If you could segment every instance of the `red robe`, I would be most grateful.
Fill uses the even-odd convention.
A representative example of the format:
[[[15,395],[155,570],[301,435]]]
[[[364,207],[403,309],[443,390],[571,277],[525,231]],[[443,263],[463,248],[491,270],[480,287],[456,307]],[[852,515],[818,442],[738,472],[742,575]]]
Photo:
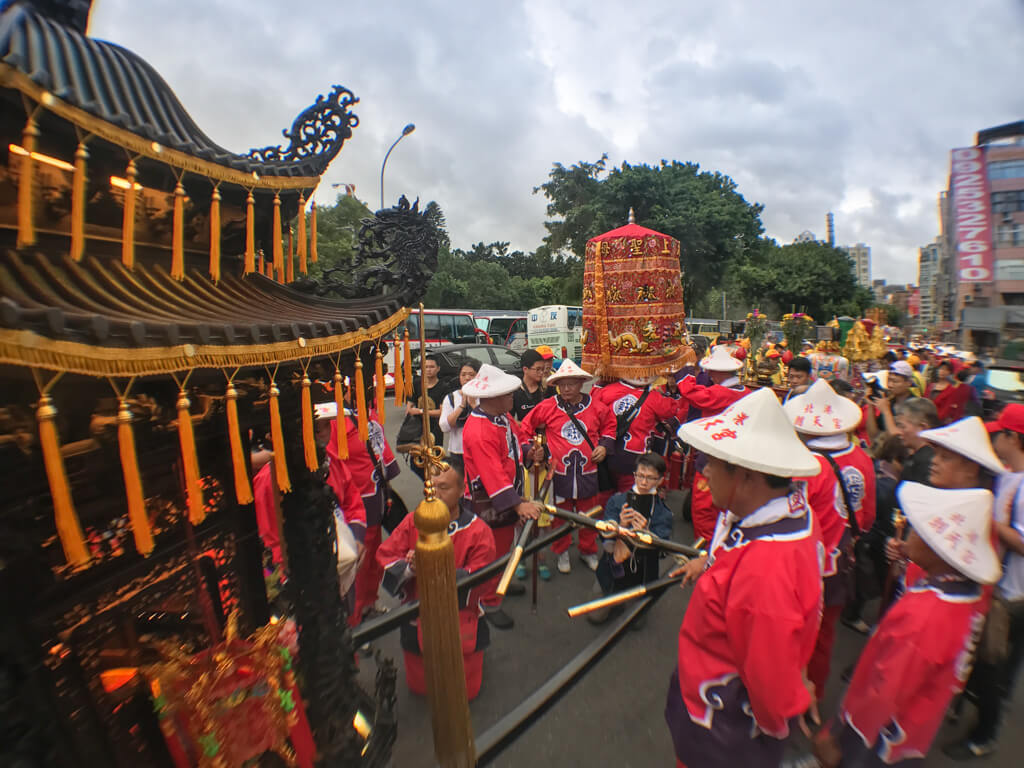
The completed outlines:
[[[636,459],[650,450],[652,441],[661,432],[656,428],[661,421],[674,431],[678,423],[679,403],[656,389],[652,389],[636,413],[623,437],[615,446],[616,450],[609,458],[612,470],[616,473],[631,478],[636,466]],[[608,407],[614,420],[627,412],[642,396],[644,389],[621,381],[616,381],[602,387],[593,389],[590,393],[594,400]],[[617,426],[613,423],[612,437],[616,434]]]
[[[409,513],[380,546],[376,554],[377,563],[383,573],[383,588],[406,603],[418,599],[417,586],[414,572],[406,562],[406,552],[415,549],[418,535],[414,520],[414,513]],[[494,561],[496,557],[494,537],[489,527],[469,509],[468,503],[463,503],[459,518],[449,524],[448,532],[452,542],[457,578],[474,572]],[[464,595],[460,594],[459,620],[463,654],[468,654],[483,648],[487,641],[486,622],[478,622],[483,585],[478,585]],[[417,619],[402,629],[400,639],[404,650],[421,654],[422,640]],[[481,637],[478,625],[483,625],[484,630]]]
[[[557,396],[545,399],[530,411],[521,423],[521,434],[527,439],[535,433],[538,425],[545,425],[546,444],[553,473],[552,487],[557,499],[590,499],[598,494],[597,466],[590,458],[592,451],[586,440],[570,419],[568,409],[572,408],[573,417],[587,429],[587,436],[594,447],[604,446],[610,456],[614,452],[616,423],[610,408],[585,393],[581,402],[573,407]]]
[[[778,766],[790,728],[790,720],[806,711],[811,701],[803,682],[803,672],[815,644],[822,603],[820,537],[800,486],[790,496],[775,499],[743,520],[723,514],[715,533],[708,568],[697,580],[679,634],[677,673],[670,683],[666,714],[678,759],[686,765],[713,768]]]
[[[473,502],[473,511],[493,528],[511,526],[519,520],[514,508],[523,500],[524,478],[520,443],[529,439],[508,415],[490,416],[478,407],[472,411],[466,422],[463,432],[463,444],[466,481],[466,497]]]
[[[970,401],[974,391],[971,386],[956,382],[940,390],[936,389],[934,384],[929,386],[925,396],[933,401],[936,407],[941,424],[951,423],[967,416],[966,407]]]
[[[839,713],[839,723],[846,726],[841,739],[845,758],[854,758],[857,752],[872,751],[884,764],[892,765],[922,757],[928,752],[953,696],[961,691],[969,676],[974,652],[984,621],[985,611],[981,587],[959,575],[927,578],[913,587],[888,610],[862,652]]]
[[[382,464],[387,480],[393,479],[399,474],[400,468],[384,435],[383,428],[371,412],[368,423],[369,440],[364,442],[359,436],[356,418],[347,409],[344,417],[348,447],[348,459],[340,460],[337,451],[337,419],[332,423],[330,439],[326,451],[332,463],[343,461],[357,486],[365,507],[367,527],[380,526],[387,499],[387,491],[377,466],[367,449],[367,441]]]
[[[859,446],[851,443],[847,448],[836,451],[827,452],[840,468],[841,474],[855,514],[859,529],[863,533],[867,532],[875,522],[876,514],[876,477],[874,463],[865,451]]]

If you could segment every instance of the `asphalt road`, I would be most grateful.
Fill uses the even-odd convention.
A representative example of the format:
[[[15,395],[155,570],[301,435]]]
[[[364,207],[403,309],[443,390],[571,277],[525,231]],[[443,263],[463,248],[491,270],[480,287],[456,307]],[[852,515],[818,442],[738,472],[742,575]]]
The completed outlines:
[[[678,629],[691,591],[673,587],[651,606],[641,629],[627,631],[600,661],[587,672],[535,722],[488,764],[500,768],[556,766],[570,768],[674,766],[672,743],[663,716],[668,678],[675,664]],[[581,618],[569,619],[567,607],[594,598],[596,588],[592,572],[580,561],[574,546],[571,574],[561,575],[554,569],[554,557],[547,555],[553,580],[540,583],[537,612],[532,614],[530,595],[505,599],[505,609],[516,622],[510,631],[491,630],[491,646],[485,652],[483,686],[479,697],[469,704],[476,734],[481,733],[529,695],[602,631]],[[399,672],[398,691],[399,734],[393,753],[393,765],[403,768],[434,765],[430,715],[425,699],[408,693],[396,631],[374,643],[376,647],[395,660]],[[1024,765],[1024,734],[1019,726],[1024,710],[1024,685],[1019,685],[1005,722],[999,753],[973,763],[994,768],[1013,768]],[[866,638],[840,625],[832,670],[822,714],[827,718],[835,713],[842,690],[840,672],[855,660]],[[948,768],[958,765],[941,754],[938,747],[956,739],[965,728],[944,727],[924,765],[928,768]],[[407,466],[394,484],[412,510],[422,497],[421,484]],[[678,513],[681,498],[673,493],[668,500],[676,513],[674,540],[692,542],[692,529]],[[385,430],[392,443],[401,422],[401,411],[389,405]],[[371,690],[375,668],[371,660],[363,659],[361,673],[364,685]]]

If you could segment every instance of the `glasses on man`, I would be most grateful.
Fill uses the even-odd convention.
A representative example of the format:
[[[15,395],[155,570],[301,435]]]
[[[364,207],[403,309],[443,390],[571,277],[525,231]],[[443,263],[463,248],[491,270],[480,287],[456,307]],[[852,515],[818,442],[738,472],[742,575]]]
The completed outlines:
[[[547,367],[543,364],[540,364],[532,366],[528,369],[535,373],[543,373]]]
[[[660,475],[646,473],[644,472],[634,472],[634,476],[637,480],[647,482],[653,483],[657,482],[661,479]]]

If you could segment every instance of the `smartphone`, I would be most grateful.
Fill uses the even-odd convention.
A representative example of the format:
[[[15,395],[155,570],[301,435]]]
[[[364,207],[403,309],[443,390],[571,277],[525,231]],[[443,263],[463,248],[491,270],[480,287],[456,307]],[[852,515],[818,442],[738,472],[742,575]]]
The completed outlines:
[[[638,494],[633,491],[628,491],[627,496],[626,503],[629,507],[643,515],[649,521],[653,510],[654,494],[646,494],[642,495]]]

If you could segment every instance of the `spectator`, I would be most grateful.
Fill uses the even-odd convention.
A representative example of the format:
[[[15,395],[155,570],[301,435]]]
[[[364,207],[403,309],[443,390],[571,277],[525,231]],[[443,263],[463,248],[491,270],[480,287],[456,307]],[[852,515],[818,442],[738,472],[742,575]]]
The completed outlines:
[[[449,435],[447,451],[449,455],[461,455],[463,451],[462,431],[471,411],[476,405],[476,401],[465,398],[462,393],[461,388],[475,377],[479,370],[479,364],[474,360],[467,358],[462,362],[459,372],[459,383],[457,388],[447,394],[443,399],[439,421],[441,430]]]
[[[812,379],[811,372],[812,368],[811,363],[806,357],[799,356],[792,359],[788,366],[787,380],[789,387],[789,392],[787,392],[784,402],[788,401],[792,397],[803,393],[810,386]]]
[[[895,431],[906,451],[906,457],[899,480],[925,484],[929,484],[931,462],[935,450],[919,433],[939,426],[937,410],[932,402],[923,398],[912,398],[907,400],[897,409],[895,419]]]
[[[955,364],[949,360],[943,360],[936,369],[937,376],[936,380],[928,386],[925,396],[935,403],[940,423],[945,424],[957,421],[965,415],[965,410],[973,392],[971,387],[961,384],[955,375]]]
[[[527,349],[522,355],[520,361],[522,372],[522,387],[514,392],[512,415],[516,421],[521,423],[530,411],[546,397],[552,394],[545,385],[545,381],[550,372],[550,362],[553,355],[546,358],[538,351],[533,349]]]
[[[421,415],[422,389],[426,386],[427,398],[427,408],[431,432],[434,438],[435,444],[439,446],[443,444],[443,433],[440,426],[441,403],[445,393],[445,385],[438,379],[440,368],[436,360],[429,353],[422,362],[421,377],[415,379],[412,388],[412,393],[407,400],[405,411],[406,415]],[[423,480],[423,470],[411,463],[414,472]]]

